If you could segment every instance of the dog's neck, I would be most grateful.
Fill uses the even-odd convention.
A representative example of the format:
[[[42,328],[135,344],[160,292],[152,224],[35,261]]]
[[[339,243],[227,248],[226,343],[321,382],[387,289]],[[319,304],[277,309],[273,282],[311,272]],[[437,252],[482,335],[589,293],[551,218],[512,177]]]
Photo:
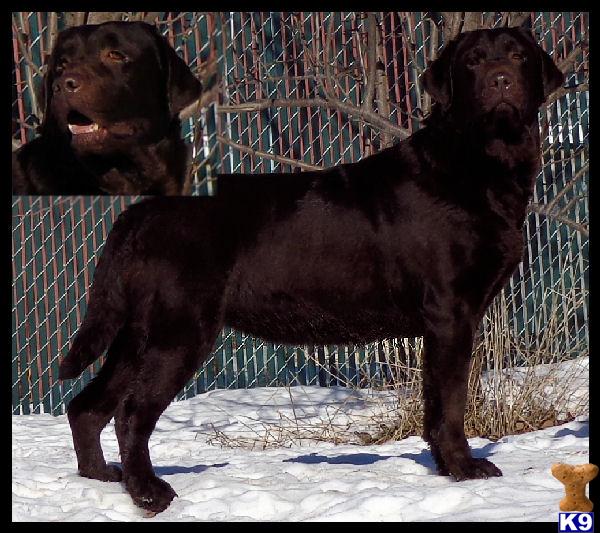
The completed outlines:
[[[524,219],[528,202],[533,193],[534,184],[540,168],[540,137],[537,116],[528,124],[506,131],[496,130],[492,127],[485,129],[478,127],[456,127],[456,123],[439,113],[434,117],[429,117],[424,128],[417,133],[424,136],[423,146],[428,146],[433,142],[439,147],[438,158],[433,163],[437,172],[453,178],[447,185],[449,190],[448,194],[460,204],[476,210],[483,202],[488,205],[499,215],[519,227]]]
[[[77,174],[77,180],[84,180],[108,194],[176,194],[181,193],[188,161],[188,150],[180,135],[181,124],[177,118],[170,123],[167,131],[145,142],[137,143],[121,151],[105,154],[97,154],[74,151],[69,145],[70,138],[56,128],[51,128],[52,134],[46,129],[43,139],[51,139],[52,147],[65,168],[69,168],[69,174]],[[164,177],[164,179],[156,183],[158,177]],[[151,176],[155,179],[151,180],[147,176]]]
[[[534,178],[539,170],[540,158],[540,141],[539,126],[537,116],[510,127],[505,123],[490,123],[482,126],[454,121],[451,117],[438,110],[432,113],[425,122],[426,129],[429,135],[436,138],[445,151],[447,163],[453,168],[456,164],[465,165],[465,159],[457,158],[457,154],[468,154],[466,161],[485,161],[486,167],[492,169],[493,173]],[[452,131],[453,135],[448,135],[448,131]]]

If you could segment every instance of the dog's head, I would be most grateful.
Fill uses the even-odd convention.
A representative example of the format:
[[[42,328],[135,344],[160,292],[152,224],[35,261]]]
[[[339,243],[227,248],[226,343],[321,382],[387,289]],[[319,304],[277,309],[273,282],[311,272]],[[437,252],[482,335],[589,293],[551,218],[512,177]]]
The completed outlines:
[[[47,65],[43,88],[44,114],[42,133],[65,134],[76,151],[88,153],[105,153],[124,149],[134,144],[154,141],[165,135],[171,123],[183,109],[192,104],[200,97],[202,86],[185,63],[153,26],[140,22],[110,22],[99,25],[87,25],[70,28],[60,33]]]
[[[499,28],[466,32],[447,44],[439,56],[422,75],[421,81],[425,89],[437,103],[442,113],[451,114],[454,120],[470,123],[486,120],[508,119],[515,124],[529,123],[536,118],[539,107],[551,93],[564,83],[564,75],[557,67],[549,55],[537,44],[529,31],[522,28]]]

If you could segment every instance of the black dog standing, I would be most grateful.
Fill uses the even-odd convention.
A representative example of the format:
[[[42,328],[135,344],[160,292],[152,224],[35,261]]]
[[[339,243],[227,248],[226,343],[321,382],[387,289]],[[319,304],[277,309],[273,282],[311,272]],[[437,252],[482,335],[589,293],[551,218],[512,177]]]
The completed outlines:
[[[44,116],[39,137],[28,143],[13,155],[13,194],[56,194],[67,195],[140,194],[177,195],[183,193],[188,160],[188,150],[181,136],[179,113],[200,98],[202,86],[185,63],[153,26],[140,22],[109,22],[104,24],[73,27],[60,33],[49,60],[43,86]]]
[[[503,29],[468,32],[449,44],[422,77],[423,85],[437,102],[425,127],[400,144],[358,162],[318,172],[249,176],[221,175],[217,198],[157,198],[132,206],[116,221],[98,265],[85,319],[60,369],[60,379],[74,378],[108,348],[107,360],[99,374],[69,405],[68,414],[81,475],[103,480],[123,480],[136,504],[151,511],[163,511],[176,494],[170,486],[154,475],[147,443],[161,413],[210,352],[224,324],[270,341],[294,344],[344,344],[407,336],[424,336],[424,433],[441,474],[460,480],[502,475],[489,460],[472,457],[463,429],[468,373],[474,335],[484,312],[521,260],[523,248],[522,225],[540,163],[538,108],[565,79],[550,58],[524,29]],[[106,465],[100,445],[100,432],[114,415],[123,471]]]

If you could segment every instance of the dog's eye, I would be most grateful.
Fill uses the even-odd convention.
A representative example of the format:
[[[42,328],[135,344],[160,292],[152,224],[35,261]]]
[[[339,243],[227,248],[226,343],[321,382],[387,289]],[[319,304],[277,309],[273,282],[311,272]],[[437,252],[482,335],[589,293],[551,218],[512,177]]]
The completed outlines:
[[[68,63],[68,59],[66,57],[62,56],[60,57],[59,57],[56,63],[55,69],[56,73],[60,74],[61,73],[63,72],[65,67]]]
[[[480,65],[483,61],[483,57],[479,56],[472,56],[466,60],[466,65],[471,68]]]
[[[128,59],[127,58],[122,52],[116,50],[112,50],[107,52],[107,57],[113,61],[120,62],[124,62]]]
[[[512,59],[519,62],[524,62],[526,58],[525,57],[525,56],[519,53],[514,53],[511,55],[511,59]]]

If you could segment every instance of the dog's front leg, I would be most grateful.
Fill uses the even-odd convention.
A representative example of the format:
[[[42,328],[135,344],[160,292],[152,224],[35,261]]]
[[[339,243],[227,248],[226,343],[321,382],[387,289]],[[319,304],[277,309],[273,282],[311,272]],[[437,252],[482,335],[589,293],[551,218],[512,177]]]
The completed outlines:
[[[501,471],[489,460],[473,458],[464,433],[464,416],[467,394],[469,367],[476,323],[460,304],[454,304],[440,307],[427,319],[427,331],[424,337],[423,387],[424,393],[424,437],[428,442],[441,475],[451,475],[459,480],[503,475]]]

